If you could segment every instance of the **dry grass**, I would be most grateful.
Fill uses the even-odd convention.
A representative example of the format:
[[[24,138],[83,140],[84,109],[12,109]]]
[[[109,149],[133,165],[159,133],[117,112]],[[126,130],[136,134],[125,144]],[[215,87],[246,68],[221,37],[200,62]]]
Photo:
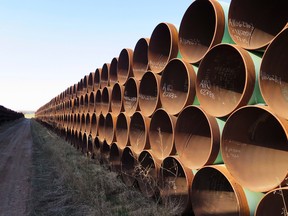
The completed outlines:
[[[139,191],[134,188],[127,188],[117,174],[100,165],[96,160],[91,160],[84,156],[69,144],[52,132],[48,130],[37,122],[32,119],[31,126],[34,144],[33,149],[33,162],[32,193],[31,208],[32,210],[30,215],[76,215],[139,215],[173,215],[171,209],[162,206],[152,200],[146,199]]]

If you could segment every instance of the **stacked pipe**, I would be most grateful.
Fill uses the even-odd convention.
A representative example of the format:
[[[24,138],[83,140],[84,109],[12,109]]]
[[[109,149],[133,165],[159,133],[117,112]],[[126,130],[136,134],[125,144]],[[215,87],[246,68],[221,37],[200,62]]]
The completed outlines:
[[[214,0],[196,0],[188,8],[183,16],[178,32],[173,24],[163,22],[157,25],[149,38],[139,38],[134,50],[126,48],[122,49],[119,56],[87,75],[43,106],[36,113],[37,118],[53,127],[67,138],[74,146],[93,158],[99,158],[101,162],[109,165],[112,170],[120,173],[124,182],[130,186],[138,186],[146,197],[161,197],[163,202],[172,202],[178,204],[179,213],[192,213],[199,215],[274,215],[275,211],[286,215],[287,211],[285,202],[288,161],[288,147],[287,143],[288,127],[287,119],[288,97],[288,77],[285,73],[288,67],[286,59],[288,55],[287,1],[283,0],[276,2],[253,0],[232,0],[230,5]]]

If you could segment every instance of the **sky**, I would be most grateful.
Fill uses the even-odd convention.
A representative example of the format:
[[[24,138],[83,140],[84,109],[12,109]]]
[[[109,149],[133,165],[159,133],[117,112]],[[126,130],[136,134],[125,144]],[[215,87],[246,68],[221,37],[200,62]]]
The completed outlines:
[[[186,10],[193,1],[189,0],[153,0],[140,1],[136,0],[127,0],[119,1],[108,0],[102,1],[94,0],[0,0],[0,105],[18,111],[35,111],[40,107],[97,68],[102,68],[104,63],[110,63],[113,57],[118,57],[123,48],[134,48],[138,40],[143,37],[150,37],[155,27],[162,22],[168,22],[173,24],[179,29],[181,20]],[[229,2],[231,0],[223,0]]]

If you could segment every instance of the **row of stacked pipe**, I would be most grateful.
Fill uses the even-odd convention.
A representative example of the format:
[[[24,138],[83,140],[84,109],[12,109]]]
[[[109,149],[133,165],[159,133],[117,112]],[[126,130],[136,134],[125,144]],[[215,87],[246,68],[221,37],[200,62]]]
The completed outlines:
[[[83,78],[39,109],[36,114],[37,118],[62,132],[73,145],[92,157],[99,157],[114,170],[121,173],[123,181],[130,186],[137,184],[145,196],[150,197],[160,196],[163,202],[171,201],[178,204],[179,213],[189,213],[197,215],[287,215],[286,202],[288,191],[286,187],[288,168],[288,145],[287,141],[288,125],[288,29],[286,25],[288,20],[288,1],[282,0],[275,2],[259,0],[232,0],[230,5],[214,0],[195,0],[188,8],[183,16],[178,33],[176,27],[169,23],[160,23],[154,29],[150,38],[140,38],[134,49],[124,48],[117,57]]]
[[[4,123],[4,122],[18,120],[16,119],[23,118],[24,116],[24,114],[19,112],[17,112],[13,110],[12,110],[0,105],[0,125]]]

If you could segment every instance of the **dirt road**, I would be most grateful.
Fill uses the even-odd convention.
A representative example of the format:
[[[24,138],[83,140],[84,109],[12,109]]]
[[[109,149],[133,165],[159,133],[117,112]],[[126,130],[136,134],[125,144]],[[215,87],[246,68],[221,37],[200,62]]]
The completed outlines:
[[[32,142],[33,144],[30,128],[30,120],[26,119],[21,119],[15,124],[5,129],[0,131],[0,216],[16,216],[27,215],[29,210],[26,205],[30,198],[31,188],[30,179],[31,173]]]

